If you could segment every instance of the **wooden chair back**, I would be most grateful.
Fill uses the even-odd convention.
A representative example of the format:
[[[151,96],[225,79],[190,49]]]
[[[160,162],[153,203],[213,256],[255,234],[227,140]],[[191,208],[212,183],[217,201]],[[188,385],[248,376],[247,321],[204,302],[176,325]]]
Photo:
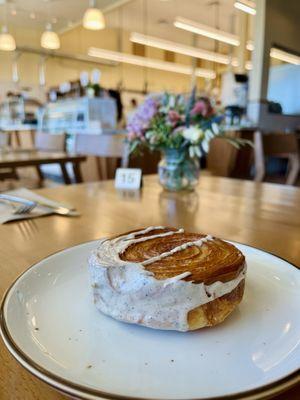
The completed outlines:
[[[98,135],[90,134],[77,134],[75,138],[75,151],[81,154],[94,155],[99,157],[116,158],[124,158],[126,148],[125,139],[126,136],[122,134],[102,134]]]
[[[7,147],[9,144],[9,134],[5,132],[0,132],[0,149],[3,148]]]
[[[150,151],[149,149],[145,148],[141,154],[135,155],[130,155],[129,159],[128,160],[128,167],[133,168],[138,168],[142,169],[143,175],[152,174],[156,174],[157,172],[158,164],[161,158],[161,156],[160,152],[156,151]]]
[[[36,132],[35,137],[35,147],[37,150],[46,151],[65,151],[66,149],[66,136],[64,133],[60,134],[52,134],[40,132]]]
[[[233,148],[228,142],[221,138],[217,138],[212,139],[210,143],[209,151],[207,155],[207,168],[213,175],[217,176],[228,177],[230,176],[234,166],[236,154],[236,149]]]
[[[244,179],[250,178],[251,168],[253,161],[253,148],[249,145],[241,147],[240,149],[235,148],[227,141],[222,138],[215,137],[210,143],[209,151],[207,157],[207,168],[213,175],[227,177],[232,177]],[[244,130],[228,132],[227,136],[234,138],[240,138],[252,141],[254,140],[254,130],[250,129],[244,129]]]
[[[97,156],[97,165],[99,177],[101,179],[109,179],[114,177],[115,171],[118,166],[127,167],[128,165],[128,155],[127,146],[125,142],[126,135],[122,134],[102,134],[98,135],[88,134],[77,134],[75,138],[75,149],[76,153],[93,156]]]
[[[299,148],[296,134],[292,133],[270,133],[264,134],[260,131],[256,131],[254,139],[255,159],[255,180],[260,182],[263,181],[266,172],[265,167],[266,158],[269,156],[281,158],[287,158],[289,162],[286,184],[295,184],[300,170]]]

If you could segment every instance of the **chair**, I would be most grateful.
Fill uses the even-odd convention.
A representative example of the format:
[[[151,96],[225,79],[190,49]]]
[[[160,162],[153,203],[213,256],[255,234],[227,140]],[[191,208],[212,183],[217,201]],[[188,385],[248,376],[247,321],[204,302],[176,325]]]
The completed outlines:
[[[0,180],[11,179],[18,179],[19,177],[18,178],[17,172],[15,168],[1,168],[0,173]],[[0,132],[0,153],[2,148],[3,149],[5,150],[9,145],[10,137],[8,133],[4,132]]]
[[[122,134],[102,134],[98,135],[90,134],[77,134],[75,138],[75,152],[80,154],[96,156],[99,177],[103,180],[113,178],[115,171],[118,166],[127,167],[128,165],[128,150],[125,141],[126,135]]]
[[[251,176],[251,168],[253,160],[253,149],[250,145],[243,146],[239,149],[235,148],[228,142],[222,138],[217,137],[211,140],[209,150],[207,157],[207,167],[208,171],[217,176],[240,178],[241,179],[249,179]],[[239,138],[253,141],[254,135],[254,130],[250,129],[244,129],[242,130],[229,132],[226,136],[233,138]]]
[[[47,133],[37,132],[35,136],[35,147],[37,150],[44,151],[56,151],[60,152],[66,150],[66,136],[63,132],[63,134],[51,134]]]
[[[300,169],[300,164],[298,143],[296,134],[278,133],[263,134],[259,131],[256,131],[254,137],[255,170],[255,176],[254,181],[261,182],[265,179],[266,170],[265,166],[266,158],[270,156],[283,159],[288,159],[288,172],[285,184],[291,185],[295,185]]]
[[[35,137],[35,149],[40,151],[59,152],[66,152],[66,134],[62,133],[63,134],[52,134],[40,132],[36,132]],[[53,168],[53,166],[49,167],[50,166],[44,167],[36,166],[36,170],[41,184],[44,179],[44,175],[42,169],[47,170],[45,169]],[[63,177],[65,182],[69,182],[69,179],[65,164],[61,163],[60,166]]]
[[[0,132],[0,149],[3,148],[7,147],[9,144],[9,134],[8,134],[5,132]]]
[[[143,175],[152,174],[156,174],[157,172],[158,164],[161,158],[161,155],[159,151],[151,151],[147,148],[144,148],[141,154],[134,155],[130,155],[128,159],[128,167],[133,168],[138,168],[142,169]]]

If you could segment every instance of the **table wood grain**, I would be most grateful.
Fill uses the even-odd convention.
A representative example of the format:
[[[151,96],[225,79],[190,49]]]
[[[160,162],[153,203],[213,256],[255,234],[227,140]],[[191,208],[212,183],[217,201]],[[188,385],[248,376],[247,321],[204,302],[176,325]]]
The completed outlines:
[[[166,192],[158,185],[156,176],[149,176],[144,179],[144,186],[141,192],[134,193],[115,191],[112,181],[58,187],[54,189],[42,189],[37,192],[54,200],[70,203],[82,212],[82,216],[78,218],[71,218],[52,216],[0,225],[0,295],[2,295],[15,278],[32,264],[54,252],[76,244],[109,235],[151,225],[161,225],[183,227],[191,231],[198,231],[241,242],[267,250],[285,258],[300,267],[300,189],[289,186],[257,183],[253,182],[203,176],[196,191],[178,194]],[[1,341],[0,346],[0,400],[50,400],[66,398],[25,371],[10,355]],[[295,400],[300,398],[300,385],[275,398],[279,400]]]

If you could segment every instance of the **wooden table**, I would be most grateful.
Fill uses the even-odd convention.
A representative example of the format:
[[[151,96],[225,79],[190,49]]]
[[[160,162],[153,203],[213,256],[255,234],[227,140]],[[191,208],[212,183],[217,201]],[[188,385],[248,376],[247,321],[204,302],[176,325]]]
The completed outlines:
[[[19,150],[13,151],[13,150],[2,153],[0,153],[0,172],[2,168],[13,168],[13,169],[21,167],[36,166],[41,181],[43,180],[43,176],[42,172],[39,167],[46,164],[59,164],[61,169],[65,184],[70,184],[71,180],[67,171],[66,167],[66,163],[71,163],[72,165],[76,183],[82,182],[82,178],[80,168],[80,163],[86,160],[86,156],[74,154],[63,152],[50,152],[34,150],[30,149],[31,150]]]
[[[300,189],[283,185],[263,184],[225,178],[201,177],[197,192],[176,194],[164,192],[158,184],[156,176],[147,176],[142,193],[116,192],[112,181],[61,187],[53,189],[42,189],[37,192],[54,199],[72,204],[82,212],[82,218],[69,218],[54,216],[19,222],[15,222],[0,226],[0,266],[1,270],[0,289],[0,297],[17,276],[30,265],[52,253],[78,243],[137,228],[152,225],[161,225],[183,227],[192,231],[206,232],[224,238],[238,241],[270,251],[300,266]],[[0,400],[54,400],[67,398],[32,376],[15,361],[1,342],[0,347]],[[275,398],[279,400],[300,400],[300,385]]]
[[[12,137],[14,134],[16,141],[16,143],[17,147],[21,147],[21,143],[20,134],[22,132],[30,132],[31,142],[33,146],[35,142],[35,133],[37,128],[37,124],[10,124],[8,125],[4,125],[0,127],[0,130],[9,134],[9,144],[11,145],[12,141]]]

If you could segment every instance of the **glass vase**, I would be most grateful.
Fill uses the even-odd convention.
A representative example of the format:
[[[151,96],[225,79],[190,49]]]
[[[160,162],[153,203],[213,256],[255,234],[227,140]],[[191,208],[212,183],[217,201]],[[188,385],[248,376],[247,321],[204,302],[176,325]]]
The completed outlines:
[[[182,150],[174,149],[165,149],[162,153],[162,157],[158,167],[159,182],[166,190],[170,191],[193,190],[197,184],[199,179],[200,171],[199,160],[196,158],[190,158],[187,152]]]

